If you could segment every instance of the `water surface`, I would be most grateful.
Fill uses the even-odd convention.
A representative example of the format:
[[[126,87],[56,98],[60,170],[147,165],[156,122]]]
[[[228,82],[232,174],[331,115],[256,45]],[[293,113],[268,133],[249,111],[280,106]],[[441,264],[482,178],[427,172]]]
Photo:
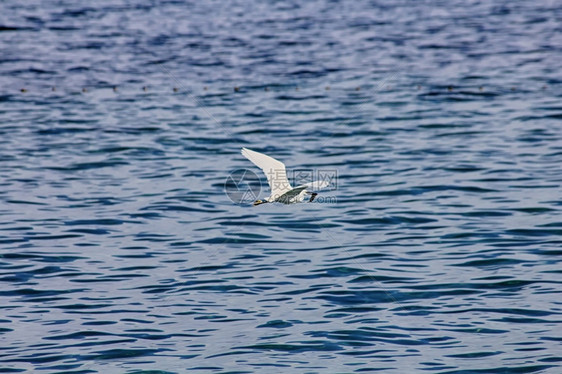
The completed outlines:
[[[561,7],[555,1],[503,2],[454,1],[443,4],[414,1],[227,2],[98,2],[88,6],[65,1],[51,2],[1,2],[0,7],[0,372],[186,372],[302,372],[559,373],[560,365],[562,202],[562,104],[560,31]],[[227,176],[239,168],[260,172],[239,154],[242,146],[264,152],[285,162],[291,168],[337,173],[337,187],[320,195],[327,200],[293,206],[234,204],[223,189]]]

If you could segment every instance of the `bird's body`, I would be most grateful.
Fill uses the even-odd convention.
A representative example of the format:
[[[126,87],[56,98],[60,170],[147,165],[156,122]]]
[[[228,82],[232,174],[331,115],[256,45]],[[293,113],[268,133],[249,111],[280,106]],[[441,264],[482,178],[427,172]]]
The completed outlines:
[[[313,201],[317,194],[309,190],[314,189],[318,189],[326,187],[329,184],[325,182],[314,182],[298,186],[294,188],[290,185],[287,177],[285,165],[281,162],[269,156],[246,148],[242,148],[241,154],[261,169],[266,175],[271,191],[271,195],[267,198],[263,200],[256,200],[253,206],[265,203],[277,202],[287,204],[299,203],[305,200],[306,195],[310,195],[309,202]]]

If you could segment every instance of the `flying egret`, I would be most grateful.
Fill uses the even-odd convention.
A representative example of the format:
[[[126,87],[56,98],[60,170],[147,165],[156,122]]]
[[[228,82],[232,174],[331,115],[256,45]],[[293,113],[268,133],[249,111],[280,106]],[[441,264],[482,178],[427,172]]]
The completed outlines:
[[[266,175],[271,191],[271,195],[267,198],[263,200],[256,200],[253,204],[254,206],[266,203],[277,202],[285,204],[301,203],[307,194],[311,195],[308,202],[312,202],[318,194],[307,189],[321,189],[326,187],[330,184],[326,181],[316,181],[306,184],[300,185],[294,188],[289,183],[286,173],[285,165],[281,162],[269,156],[246,148],[242,148],[241,154],[261,169]]]

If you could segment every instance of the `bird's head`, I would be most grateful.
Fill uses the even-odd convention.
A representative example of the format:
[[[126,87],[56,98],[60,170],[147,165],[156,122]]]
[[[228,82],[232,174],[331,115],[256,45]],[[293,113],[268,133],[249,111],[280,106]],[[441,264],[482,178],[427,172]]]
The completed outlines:
[[[269,202],[265,200],[256,200],[253,204],[253,206],[255,206],[265,203]]]

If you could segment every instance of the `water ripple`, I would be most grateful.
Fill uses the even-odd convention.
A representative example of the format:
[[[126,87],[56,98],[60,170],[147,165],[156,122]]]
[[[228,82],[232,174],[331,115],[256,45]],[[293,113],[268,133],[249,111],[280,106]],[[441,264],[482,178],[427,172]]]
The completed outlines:
[[[560,292],[562,113],[557,40],[559,5],[551,1],[498,3],[452,1],[442,8],[423,2],[241,2],[224,4],[166,2],[80,5],[68,3],[0,2],[0,39],[0,215],[0,372],[77,372],[177,373],[187,370],[199,372],[313,372],[558,373],[560,369]],[[224,190],[228,173],[245,168],[260,173],[239,154],[241,146],[263,151],[286,162],[292,182],[304,171],[334,175],[334,188],[322,192],[314,203],[291,206],[231,202]],[[268,194],[263,183],[257,198]]]

